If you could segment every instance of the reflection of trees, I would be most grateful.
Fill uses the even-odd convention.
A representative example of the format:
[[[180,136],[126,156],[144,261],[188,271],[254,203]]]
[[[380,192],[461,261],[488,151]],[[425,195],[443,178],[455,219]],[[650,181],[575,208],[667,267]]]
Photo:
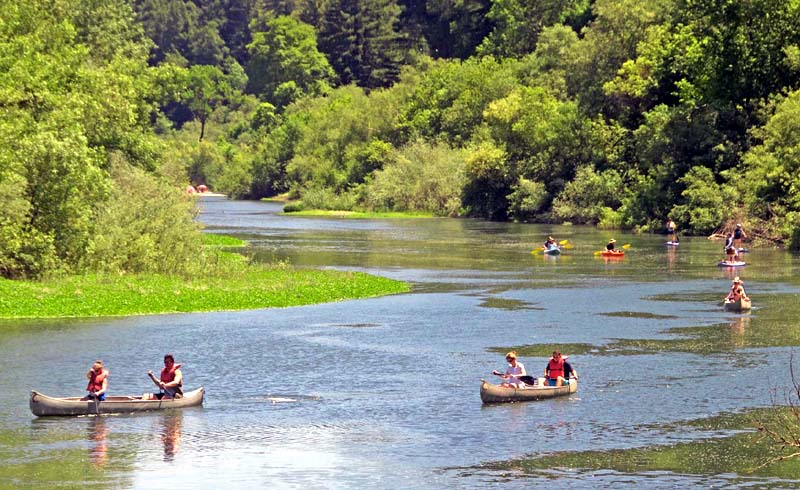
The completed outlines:
[[[89,459],[92,464],[96,466],[104,466],[108,458],[108,450],[107,437],[110,431],[105,418],[101,416],[93,417],[88,427],[89,431],[89,439],[90,443],[89,450]]]
[[[183,416],[181,410],[174,413],[164,414],[161,418],[161,428],[160,432],[161,438],[164,448],[164,461],[172,461],[179,448],[180,444],[182,425],[182,418]]]

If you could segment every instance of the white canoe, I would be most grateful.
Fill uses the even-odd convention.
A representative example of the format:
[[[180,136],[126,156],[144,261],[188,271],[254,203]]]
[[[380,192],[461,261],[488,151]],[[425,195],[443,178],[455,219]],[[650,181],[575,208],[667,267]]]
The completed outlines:
[[[146,411],[173,409],[190,407],[202,405],[204,397],[204,388],[201,387],[193,391],[185,393],[181,399],[143,400],[141,396],[108,396],[105,401],[83,400],[77,397],[55,398],[32,391],[29,404],[31,412],[37,416],[67,416],[120,413],[130,413]]]
[[[723,306],[726,311],[736,311],[751,310],[751,300],[749,299],[740,298],[740,299],[736,301],[724,300]]]
[[[498,385],[491,384],[484,380],[481,380],[480,395],[483,403],[502,403],[528,401],[532,401],[568,395],[576,392],[578,387],[578,383],[576,379],[571,379],[569,385],[559,387],[541,386],[528,386],[524,388],[514,388],[502,387]]]

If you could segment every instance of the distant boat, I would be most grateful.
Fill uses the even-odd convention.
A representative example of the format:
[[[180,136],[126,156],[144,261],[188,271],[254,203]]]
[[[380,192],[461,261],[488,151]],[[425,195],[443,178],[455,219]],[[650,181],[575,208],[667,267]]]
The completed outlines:
[[[751,299],[740,298],[738,301],[734,301],[725,298],[723,305],[726,311],[736,311],[751,310]]]
[[[543,253],[549,255],[560,255],[561,253],[561,249],[557,247],[555,247],[544,250]]]
[[[624,256],[625,251],[619,250],[615,250],[613,251],[609,250],[605,250],[600,253],[604,257],[620,257]]]
[[[676,246],[680,245],[680,242],[674,241],[667,241],[666,244],[668,246]]]
[[[32,413],[37,416],[67,416],[129,413],[190,407],[203,405],[204,391],[202,387],[184,394],[183,398],[155,400],[143,400],[141,396],[108,396],[105,401],[85,400],[77,397],[63,398],[50,397],[34,391],[31,392],[29,406]]]
[[[483,403],[503,403],[529,401],[533,401],[569,395],[576,392],[578,387],[578,383],[576,379],[571,379],[568,385],[557,387],[535,385],[522,388],[512,388],[491,384],[481,379],[480,396]]]
[[[730,261],[725,260],[718,262],[717,266],[724,267],[738,267],[745,266],[747,262],[741,261]]]

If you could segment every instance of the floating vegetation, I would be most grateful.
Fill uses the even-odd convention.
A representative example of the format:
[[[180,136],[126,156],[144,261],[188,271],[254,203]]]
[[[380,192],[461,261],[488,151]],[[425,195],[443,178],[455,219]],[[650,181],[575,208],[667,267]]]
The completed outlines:
[[[543,357],[547,358],[551,356],[554,350],[559,350],[565,355],[605,354],[607,347],[600,346],[596,346],[589,344],[576,343],[572,344],[549,344],[527,345],[513,347],[490,347],[488,351],[503,354],[511,350],[517,351],[518,356],[525,357]]]
[[[760,467],[771,459],[789,455],[793,450],[782,448],[754,430],[756,419],[768,423],[776,423],[791,410],[785,407],[774,407],[692,421],[680,427],[668,426],[669,430],[695,430],[720,432],[733,435],[709,438],[704,437],[692,442],[607,451],[559,452],[537,457],[512,460],[482,465],[481,468],[502,471],[514,470],[530,474],[548,474],[555,468],[592,471],[607,470],[636,474],[667,471],[679,474],[710,475],[729,473],[749,479],[756,476],[786,479],[780,483],[785,486],[787,480],[800,483],[800,458],[788,459]]]
[[[623,311],[616,312],[600,313],[600,315],[604,316],[615,317],[630,318],[653,319],[678,319],[678,316],[670,315],[664,315],[645,312]]]
[[[541,307],[533,306],[529,303],[520,300],[490,297],[485,299],[479,306],[481,307],[492,308],[515,311],[516,310],[545,310]]]

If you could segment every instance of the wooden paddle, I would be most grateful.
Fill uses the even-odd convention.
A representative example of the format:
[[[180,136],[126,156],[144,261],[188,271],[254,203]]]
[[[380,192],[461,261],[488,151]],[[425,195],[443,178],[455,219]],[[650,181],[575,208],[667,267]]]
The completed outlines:
[[[161,381],[155,377],[152,371],[148,371],[148,375],[153,382],[158,386],[160,390],[164,392],[165,396],[167,396],[171,398],[175,398],[177,393],[178,393],[177,388],[170,388],[161,386]]]

